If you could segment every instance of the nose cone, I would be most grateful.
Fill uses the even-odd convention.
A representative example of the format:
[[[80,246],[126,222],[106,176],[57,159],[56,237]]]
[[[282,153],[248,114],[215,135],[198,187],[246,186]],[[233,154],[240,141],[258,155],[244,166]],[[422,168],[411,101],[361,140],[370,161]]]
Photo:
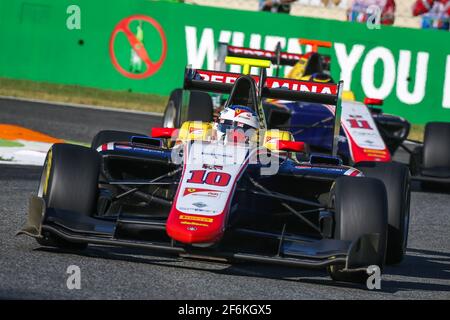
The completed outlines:
[[[196,215],[189,215],[179,212],[176,210],[172,210],[166,224],[166,231],[169,237],[177,241],[188,244],[203,243],[216,243],[222,238],[224,231],[224,215],[222,214],[218,216],[211,217]]]

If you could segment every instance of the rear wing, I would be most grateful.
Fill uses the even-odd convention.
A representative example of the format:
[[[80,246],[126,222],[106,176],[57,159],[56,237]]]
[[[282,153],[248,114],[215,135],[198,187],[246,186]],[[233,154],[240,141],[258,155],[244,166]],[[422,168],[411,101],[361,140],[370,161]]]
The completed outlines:
[[[261,105],[261,98],[277,99],[291,101],[299,101],[330,105],[336,106],[335,111],[334,136],[333,147],[333,155],[337,155],[337,147],[340,130],[341,106],[343,87],[343,80],[337,84],[331,83],[320,83],[309,81],[304,81],[274,77],[266,77],[265,69],[261,70],[260,75],[249,75],[243,76],[243,74],[199,69],[193,69],[189,67],[185,69],[184,86],[185,91],[196,90],[227,94],[231,93],[235,82],[241,77],[252,77],[256,84],[259,104],[258,111],[263,114],[259,115],[264,118]]]
[[[321,83],[274,77],[266,77],[259,75],[249,75],[254,79],[260,91],[260,97],[264,98],[279,99],[293,101],[300,101],[332,105],[336,105],[338,101],[340,93],[342,92],[342,82],[337,84],[331,83]],[[185,72],[184,85],[184,89],[191,90],[198,90],[226,94],[230,94],[234,83],[243,74],[227,72],[187,68]],[[263,82],[259,83],[261,78],[263,78]]]
[[[302,45],[307,45],[311,46],[311,52],[304,54],[291,53],[287,52],[282,52],[280,43],[277,44],[275,51],[234,46],[223,43],[219,43],[219,47],[218,52],[216,69],[223,71],[227,70],[226,69],[224,61],[226,56],[234,57],[270,60],[277,68],[277,76],[279,73],[279,66],[293,66],[302,59],[308,59],[311,53],[318,53],[319,48],[331,48],[333,43],[326,41],[303,39],[299,39],[299,43]],[[321,58],[324,70],[329,71],[331,58],[332,56],[320,53]]]

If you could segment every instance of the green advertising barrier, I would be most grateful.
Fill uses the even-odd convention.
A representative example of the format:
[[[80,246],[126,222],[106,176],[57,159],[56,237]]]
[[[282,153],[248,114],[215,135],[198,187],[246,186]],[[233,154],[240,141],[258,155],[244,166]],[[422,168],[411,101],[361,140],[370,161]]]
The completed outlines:
[[[256,48],[271,49],[280,41],[284,50],[295,52],[305,52],[306,48],[298,44],[298,38],[327,40],[333,42],[333,48],[322,51],[332,56],[332,74],[335,79],[343,79],[347,89],[351,89],[360,100],[366,96],[385,99],[385,112],[401,115],[414,123],[423,123],[434,120],[450,121],[450,36],[448,32],[387,27],[372,30],[365,25],[260,12],[252,12],[222,9],[175,3],[139,0],[110,1],[106,0],[79,0],[75,1],[57,0],[0,1],[0,77],[80,85],[104,89],[119,90],[167,95],[173,88],[181,86],[184,68],[188,63],[194,67],[214,68],[215,52],[219,41]]]

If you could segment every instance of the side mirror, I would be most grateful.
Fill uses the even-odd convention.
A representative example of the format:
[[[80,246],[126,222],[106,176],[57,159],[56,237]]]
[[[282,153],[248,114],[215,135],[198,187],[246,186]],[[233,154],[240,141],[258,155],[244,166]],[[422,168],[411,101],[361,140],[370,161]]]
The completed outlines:
[[[305,144],[304,142],[294,141],[283,140],[279,140],[278,143],[278,150],[282,151],[301,152],[305,151]]]
[[[367,105],[371,105],[382,106],[384,101],[385,100],[380,99],[370,98],[366,97],[364,100],[364,104]]]
[[[165,128],[155,127],[151,129],[151,134],[152,138],[171,138],[177,133],[175,132],[179,129],[173,128]]]

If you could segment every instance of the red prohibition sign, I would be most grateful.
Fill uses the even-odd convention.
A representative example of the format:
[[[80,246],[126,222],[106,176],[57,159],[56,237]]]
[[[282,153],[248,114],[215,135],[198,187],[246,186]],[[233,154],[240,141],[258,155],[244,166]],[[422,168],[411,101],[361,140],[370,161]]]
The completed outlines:
[[[160,24],[152,18],[144,15],[133,15],[120,21],[115,27],[111,35],[109,46],[110,56],[115,67],[120,73],[129,78],[136,79],[143,79],[149,77],[159,70],[165,60],[167,51],[167,40],[164,32]],[[130,29],[130,23],[136,20],[141,20],[149,23],[158,31],[162,44],[162,52],[160,58],[156,61],[151,60],[146,49],[141,41],[139,41]],[[114,49],[114,45],[117,35],[121,32],[123,32],[131,46],[142,60],[146,66],[146,71],[139,74],[129,72],[120,65],[116,57]]]

